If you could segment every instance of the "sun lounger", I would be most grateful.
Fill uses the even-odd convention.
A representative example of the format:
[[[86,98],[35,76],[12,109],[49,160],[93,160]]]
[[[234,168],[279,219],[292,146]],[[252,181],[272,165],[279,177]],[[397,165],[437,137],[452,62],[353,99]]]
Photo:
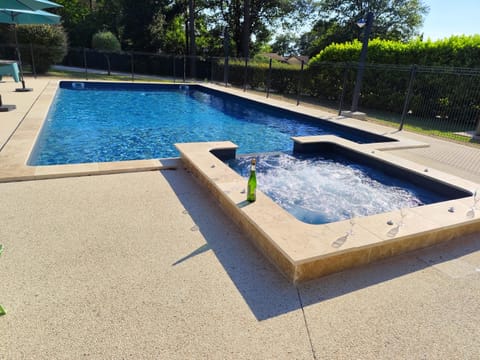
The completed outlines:
[[[0,81],[2,80],[2,76],[4,75],[8,75],[12,76],[16,83],[20,81],[19,70],[17,63],[15,61],[1,60],[0,61]]]

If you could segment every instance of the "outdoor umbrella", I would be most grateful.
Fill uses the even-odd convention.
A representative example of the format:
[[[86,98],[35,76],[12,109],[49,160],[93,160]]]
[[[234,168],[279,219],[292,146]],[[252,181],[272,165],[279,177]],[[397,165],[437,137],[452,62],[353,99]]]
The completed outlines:
[[[0,8],[19,10],[28,10],[33,11],[57,7],[62,7],[62,5],[50,1],[44,0],[0,0]]]
[[[31,91],[31,89],[25,88],[25,82],[24,82],[22,65],[21,56],[19,48],[16,25],[21,24],[58,24],[60,20],[60,16],[56,15],[40,10],[25,10],[14,8],[0,8],[0,23],[14,24],[14,33],[16,49],[22,85],[22,89],[15,89],[18,91]],[[49,7],[60,6],[60,5],[44,0],[6,0],[6,2],[10,2],[14,5],[13,3],[24,4],[19,6],[26,6],[27,3],[31,4],[34,3],[37,8],[42,7]],[[3,0],[1,3],[3,7]]]

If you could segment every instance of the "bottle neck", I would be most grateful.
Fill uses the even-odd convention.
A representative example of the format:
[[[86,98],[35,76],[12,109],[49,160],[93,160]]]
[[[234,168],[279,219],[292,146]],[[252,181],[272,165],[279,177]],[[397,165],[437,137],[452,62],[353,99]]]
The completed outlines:
[[[252,159],[251,163],[250,164],[250,170],[251,174],[254,174],[256,170],[256,163],[255,159]]]

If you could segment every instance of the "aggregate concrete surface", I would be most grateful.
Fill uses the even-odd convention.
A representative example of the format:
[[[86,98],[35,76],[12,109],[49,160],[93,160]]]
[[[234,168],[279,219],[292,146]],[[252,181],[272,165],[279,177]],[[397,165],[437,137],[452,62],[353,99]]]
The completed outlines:
[[[0,183],[0,241],[5,247],[0,260],[0,302],[8,314],[0,318],[0,359],[377,359],[479,359],[480,353],[480,234],[474,234],[439,245],[294,286],[282,277],[253,246],[188,172],[181,167],[175,170],[5,183]],[[8,94],[9,104],[21,97]]]

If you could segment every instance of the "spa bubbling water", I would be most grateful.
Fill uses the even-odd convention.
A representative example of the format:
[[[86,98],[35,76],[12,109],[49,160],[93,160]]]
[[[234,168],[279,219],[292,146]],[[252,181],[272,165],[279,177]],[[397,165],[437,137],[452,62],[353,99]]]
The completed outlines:
[[[303,222],[314,224],[320,224],[343,220],[359,216],[367,216],[399,209],[414,207],[438,201],[438,196],[404,181],[391,177],[376,169],[362,165],[351,164],[347,159],[339,157],[328,159],[317,156],[313,158],[294,156],[284,153],[257,155],[257,177],[258,189],[265,193],[286,210]],[[230,162],[230,166],[245,177],[248,176],[248,165],[252,157],[243,157]]]

